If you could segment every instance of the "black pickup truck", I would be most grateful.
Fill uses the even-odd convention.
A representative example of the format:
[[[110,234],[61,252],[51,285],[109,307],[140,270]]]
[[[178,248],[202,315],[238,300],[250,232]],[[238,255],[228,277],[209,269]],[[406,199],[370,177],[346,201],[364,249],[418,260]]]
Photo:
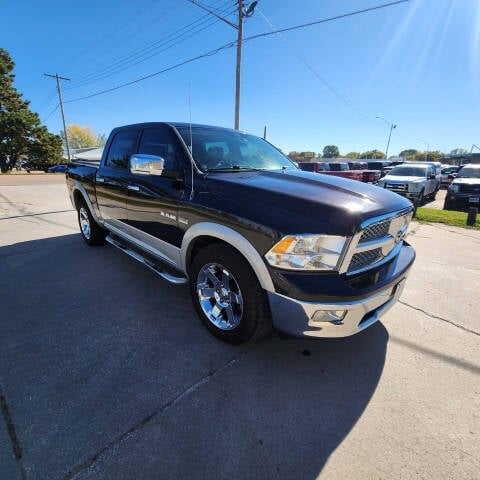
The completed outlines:
[[[113,244],[171,283],[189,283],[194,306],[205,326],[220,339],[235,344],[258,339],[275,327],[291,335],[314,337],[341,337],[355,334],[373,323],[394,304],[401,294],[407,274],[415,258],[414,250],[403,240],[412,215],[411,203],[395,193],[356,181],[301,171],[277,149],[261,138],[225,128],[167,122],[130,125],[113,130],[108,140],[100,163],[72,162],[66,175],[71,200],[77,211],[81,234],[88,245]]]

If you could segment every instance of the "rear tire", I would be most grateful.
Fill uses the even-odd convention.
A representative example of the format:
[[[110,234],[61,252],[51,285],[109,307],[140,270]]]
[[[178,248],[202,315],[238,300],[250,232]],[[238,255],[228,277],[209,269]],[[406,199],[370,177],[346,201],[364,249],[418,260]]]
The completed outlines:
[[[105,244],[105,238],[108,232],[101,227],[94,219],[83,197],[77,204],[77,216],[82,237],[87,244],[91,246],[99,246]]]
[[[255,342],[269,333],[272,329],[271,316],[266,296],[255,274],[243,256],[238,252],[225,244],[215,243],[200,250],[193,260],[189,272],[191,297],[197,313],[205,327],[215,336],[225,342],[236,345],[248,342]]]

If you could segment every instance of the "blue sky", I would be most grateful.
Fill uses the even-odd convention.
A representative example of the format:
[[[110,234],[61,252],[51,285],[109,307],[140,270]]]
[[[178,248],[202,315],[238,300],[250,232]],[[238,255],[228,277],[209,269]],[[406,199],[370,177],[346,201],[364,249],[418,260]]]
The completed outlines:
[[[244,45],[240,128],[261,136],[265,124],[268,129],[268,139],[284,150],[312,150],[319,153],[326,144],[338,145],[342,153],[374,149],[385,150],[389,126],[375,117],[380,116],[399,125],[393,133],[389,153],[394,155],[405,148],[438,149],[443,151],[480,144],[478,113],[480,105],[480,2],[476,0],[412,0],[407,3],[307,28],[250,41]],[[73,80],[64,84],[64,101],[68,101],[122,84],[206,52],[235,39],[236,31],[185,0],[102,0],[98,2],[79,2],[19,0],[2,4],[2,28],[0,46],[8,50],[16,64],[16,85],[43,119],[56,107],[55,82],[43,76],[44,71],[69,77]],[[235,49],[231,48],[134,85],[88,99],[65,104],[67,122],[90,126],[98,133],[108,133],[114,126],[145,121],[189,121],[189,89],[193,122],[233,127],[234,105]],[[257,12],[245,23],[245,36],[271,31],[271,27],[284,28],[381,4],[389,0],[303,0],[295,2],[259,0]],[[235,0],[205,0],[204,3],[228,13],[234,10]],[[47,128],[56,133],[61,129],[61,117],[58,109],[46,121]],[[138,51],[152,57],[121,71],[113,71],[138,61]],[[192,22],[196,23],[172,37],[173,33]]]

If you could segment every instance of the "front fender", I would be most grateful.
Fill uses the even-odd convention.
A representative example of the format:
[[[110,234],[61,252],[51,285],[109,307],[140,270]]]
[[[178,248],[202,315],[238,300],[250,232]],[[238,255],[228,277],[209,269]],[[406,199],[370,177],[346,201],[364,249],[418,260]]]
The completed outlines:
[[[208,236],[217,238],[232,246],[242,254],[250,265],[257,277],[262,288],[270,292],[275,292],[272,280],[265,264],[261,256],[253,246],[246,238],[236,231],[226,226],[210,222],[201,222],[192,226],[186,231],[182,241],[181,250],[181,264],[183,271],[187,272],[187,266],[190,259],[191,249],[190,247],[196,238],[203,236]]]

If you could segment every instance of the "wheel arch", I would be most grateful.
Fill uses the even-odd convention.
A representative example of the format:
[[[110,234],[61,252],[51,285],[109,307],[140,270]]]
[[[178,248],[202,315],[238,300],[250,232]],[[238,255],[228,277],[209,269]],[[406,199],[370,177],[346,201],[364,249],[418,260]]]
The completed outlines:
[[[181,250],[181,266],[186,273],[196,247],[209,244],[219,240],[236,249],[246,260],[256,275],[262,288],[271,292],[275,291],[271,277],[265,264],[260,255],[250,242],[241,234],[229,227],[211,222],[201,222],[194,225],[187,230],[182,241]]]
[[[84,186],[80,182],[76,181],[72,188],[71,199],[73,204],[76,210],[78,207],[78,203],[82,198],[87,205],[95,221],[100,224],[102,223],[97,214],[92,204],[88,194]]]

